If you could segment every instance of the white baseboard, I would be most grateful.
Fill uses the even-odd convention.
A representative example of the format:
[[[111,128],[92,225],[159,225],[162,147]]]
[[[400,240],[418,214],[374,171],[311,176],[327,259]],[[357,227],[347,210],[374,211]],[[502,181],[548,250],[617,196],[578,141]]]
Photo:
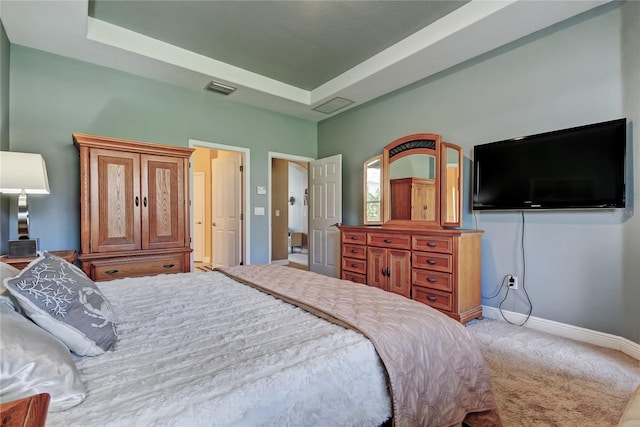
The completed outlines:
[[[284,259],[280,260],[273,260],[272,259],[271,264],[284,265],[288,265],[289,261],[288,259]]]
[[[640,361],[640,344],[634,342],[626,338],[558,322],[531,316],[524,326],[532,329],[541,331],[571,339],[621,351],[631,357]],[[504,321],[499,309],[494,307],[483,305],[483,316],[490,319]],[[525,314],[504,310],[502,310],[506,318],[515,323],[521,323],[527,318]]]

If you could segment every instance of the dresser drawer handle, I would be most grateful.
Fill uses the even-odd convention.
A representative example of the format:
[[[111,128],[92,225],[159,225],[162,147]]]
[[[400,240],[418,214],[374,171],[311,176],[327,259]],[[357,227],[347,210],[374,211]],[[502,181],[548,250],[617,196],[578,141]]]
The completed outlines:
[[[113,269],[111,270],[107,270],[106,269],[105,274],[112,275],[119,272],[119,270],[117,269]]]
[[[171,268],[175,266],[175,264],[171,264],[173,263],[169,264],[164,264],[163,267],[166,268]]]
[[[429,277],[428,279],[427,277],[427,281],[431,283],[436,283],[437,281],[437,279]]]
[[[427,262],[428,264],[433,265],[437,264],[437,261],[432,259],[431,259],[427,260]]]
[[[358,264],[353,263],[352,262],[351,267],[356,268],[358,267]]]
[[[427,299],[432,302],[433,302],[437,301],[437,297],[433,296],[427,296]]]
[[[352,249],[351,252],[355,254],[358,253],[358,250],[354,249]]]
[[[351,239],[354,240],[358,240],[358,237],[356,236],[351,236]]]
[[[392,243],[392,239],[384,239],[384,242],[387,243]]]
[[[435,242],[429,242],[428,241],[427,246],[432,247],[436,247],[437,245],[437,243]]]

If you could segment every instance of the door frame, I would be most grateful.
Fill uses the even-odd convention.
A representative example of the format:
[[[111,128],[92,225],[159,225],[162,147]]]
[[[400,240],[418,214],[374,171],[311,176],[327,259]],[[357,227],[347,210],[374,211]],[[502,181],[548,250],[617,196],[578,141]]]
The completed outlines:
[[[268,257],[269,263],[273,263],[272,256],[272,217],[271,213],[272,209],[272,160],[277,159],[292,161],[306,162],[309,163],[315,160],[315,158],[269,151],[268,154],[268,186],[267,190],[268,198],[267,206],[268,234]],[[307,208],[310,209],[310,204]],[[307,222],[309,218],[307,215]]]
[[[241,224],[243,236],[242,241],[242,261],[245,265],[249,265],[251,257],[250,236],[250,218],[249,213],[251,208],[250,193],[250,149],[244,147],[234,146],[210,142],[192,139],[189,139],[189,147],[192,148],[196,147],[240,153],[243,157],[244,184],[242,187],[242,197],[244,209],[242,210],[243,218]],[[190,186],[189,192],[190,200],[193,200],[193,168],[190,164],[189,172]],[[190,203],[191,232],[193,233],[193,203]],[[191,266],[193,271],[193,252],[191,255]],[[190,246],[193,248],[193,239]]]
[[[192,188],[191,192],[195,196],[190,199],[192,202],[190,208],[191,213],[195,214],[195,208],[196,204],[194,200],[195,200],[196,196],[195,191],[195,176],[201,177],[202,181],[202,185],[201,192],[198,196],[204,197],[205,183],[205,176],[204,172],[192,172]],[[205,252],[204,247],[206,244],[206,234],[203,226],[203,231],[200,237],[202,239],[204,239],[202,243],[203,249],[202,260],[205,264],[210,262],[209,258],[205,256]],[[192,231],[191,235],[193,239],[192,244],[193,242],[194,251],[192,252],[194,261],[195,263],[195,243],[197,234],[195,232],[195,221],[191,221],[192,228],[193,232]],[[202,207],[206,212],[206,208],[202,202]],[[205,216],[203,211],[203,222]],[[195,215],[192,215],[193,220]]]

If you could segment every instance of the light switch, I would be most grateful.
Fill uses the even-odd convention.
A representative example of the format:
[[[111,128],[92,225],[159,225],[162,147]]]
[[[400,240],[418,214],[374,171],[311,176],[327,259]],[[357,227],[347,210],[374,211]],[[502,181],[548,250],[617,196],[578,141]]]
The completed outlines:
[[[254,210],[254,214],[257,215],[264,215],[265,213],[265,208],[263,207],[255,207]]]
[[[280,216],[280,210],[275,210],[275,216],[278,217]]]

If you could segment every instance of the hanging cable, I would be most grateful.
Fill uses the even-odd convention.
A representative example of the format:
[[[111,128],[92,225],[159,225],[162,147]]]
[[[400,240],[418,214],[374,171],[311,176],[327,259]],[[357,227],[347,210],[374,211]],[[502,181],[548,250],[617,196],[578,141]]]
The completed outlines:
[[[532,303],[528,293],[526,289],[526,266],[525,241],[525,218],[524,211],[521,211],[522,222],[521,235],[521,243],[522,263],[523,267],[522,284],[522,288],[526,297],[529,308],[525,318],[521,323],[517,323],[509,321],[505,316],[502,309],[502,305],[507,298],[510,289],[507,286],[507,291],[504,297],[500,302],[498,307],[503,318],[507,323],[518,326],[523,326],[529,319],[531,315],[532,311]]]

